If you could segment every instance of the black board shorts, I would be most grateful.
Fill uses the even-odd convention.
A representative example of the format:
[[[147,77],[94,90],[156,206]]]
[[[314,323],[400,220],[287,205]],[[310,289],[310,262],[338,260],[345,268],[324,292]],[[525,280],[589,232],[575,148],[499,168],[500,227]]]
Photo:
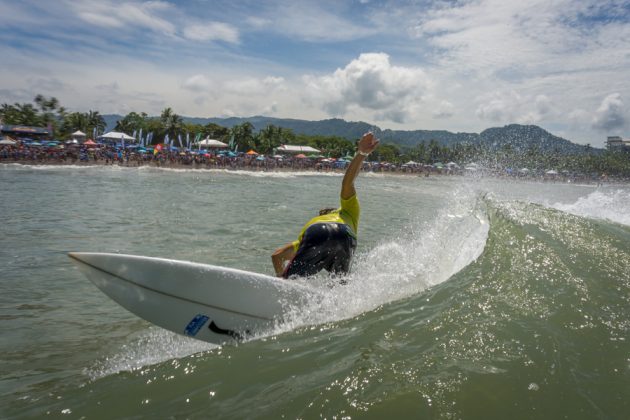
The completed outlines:
[[[287,266],[282,277],[287,278],[293,276],[307,276],[315,274],[323,269],[336,274],[343,274],[349,271],[350,264],[357,242],[353,232],[348,225],[341,223],[317,223],[307,227],[295,256]]]

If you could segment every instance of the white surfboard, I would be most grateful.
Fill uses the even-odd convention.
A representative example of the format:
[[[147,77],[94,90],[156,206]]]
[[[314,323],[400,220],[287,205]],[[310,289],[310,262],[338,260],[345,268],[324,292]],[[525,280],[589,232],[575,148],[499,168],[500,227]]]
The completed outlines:
[[[223,267],[175,260],[120,254],[73,252],[68,254],[75,261],[82,272],[102,291],[119,304],[136,315],[154,324],[171,331],[215,344],[236,341],[271,330],[294,308],[304,306],[310,299],[317,299],[318,292],[297,283],[261,274]]]

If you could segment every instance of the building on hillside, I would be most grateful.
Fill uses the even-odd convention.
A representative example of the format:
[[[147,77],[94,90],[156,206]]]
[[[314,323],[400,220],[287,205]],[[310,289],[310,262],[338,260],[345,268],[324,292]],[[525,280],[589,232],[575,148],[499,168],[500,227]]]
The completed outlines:
[[[625,140],[618,136],[609,136],[606,143],[607,145],[607,149],[611,151],[630,151],[630,140]]]
[[[2,125],[0,128],[0,134],[7,135],[14,138],[19,139],[46,140],[51,139],[52,134],[50,130],[44,127],[38,127],[19,125]]]

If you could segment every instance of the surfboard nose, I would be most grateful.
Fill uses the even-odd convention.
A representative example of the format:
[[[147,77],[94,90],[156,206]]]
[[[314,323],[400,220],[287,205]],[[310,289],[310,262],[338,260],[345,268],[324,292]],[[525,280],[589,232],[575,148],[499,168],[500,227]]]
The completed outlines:
[[[100,266],[99,262],[100,263],[103,259],[103,254],[99,253],[87,252],[68,252],[68,257],[76,261],[84,264],[96,266]]]
[[[71,258],[79,261],[83,261],[83,254],[86,254],[82,252],[68,252],[67,255]]]

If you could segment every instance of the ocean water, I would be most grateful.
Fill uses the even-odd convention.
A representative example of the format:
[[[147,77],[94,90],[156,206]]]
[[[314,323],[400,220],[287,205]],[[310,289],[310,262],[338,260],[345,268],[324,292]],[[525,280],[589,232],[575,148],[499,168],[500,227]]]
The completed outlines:
[[[1,165],[0,170],[0,418],[375,418],[509,418],[626,419],[630,409],[630,187],[517,182],[477,178],[396,176],[361,174],[357,184],[362,210],[357,255],[346,285],[331,287],[325,275],[304,282],[326,294],[322,301],[301,309],[273,332],[236,345],[218,347],[171,333],[139,319],[114,303],[83,277],[66,256],[67,251],[121,252],[215,264],[272,274],[270,255],[276,247],[294,238],[303,223],[320,208],[336,205],[341,177],[335,174],[198,171],[140,168]]]

